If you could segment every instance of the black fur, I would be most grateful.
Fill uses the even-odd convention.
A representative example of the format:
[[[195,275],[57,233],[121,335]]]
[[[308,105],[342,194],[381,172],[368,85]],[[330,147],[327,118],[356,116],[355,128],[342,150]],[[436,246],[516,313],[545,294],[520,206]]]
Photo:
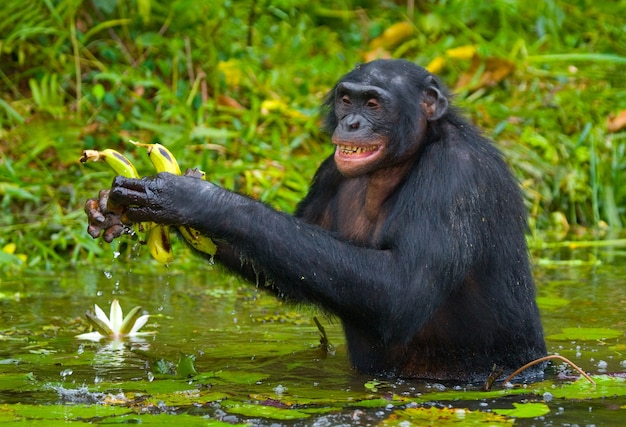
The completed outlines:
[[[380,216],[364,237],[349,221],[361,214],[358,194],[368,177],[345,178],[338,170],[332,156],[322,163],[306,196],[292,217],[262,204],[200,180],[163,174],[151,180],[137,181],[117,178],[110,199],[130,206],[127,215],[132,219],[191,225],[218,240],[218,260],[256,282],[259,272],[268,290],[288,300],[315,304],[342,319],[352,363],[360,371],[372,374],[458,380],[485,380],[495,364],[508,372],[546,353],[525,240],[526,214],[518,185],[495,146],[448,105],[449,95],[441,83],[424,69],[406,61],[378,61],[357,67],[340,81],[381,88],[391,94],[384,132],[393,150],[389,164],[401,160],[411,162],[407,172],[380,206]],[[328,113],[326,127],[331,133],[342,119],[335,114],[335,94],[333,89],[325,103]],[[427,96],[439,104],[436,120],[425,121],[422,103]]]

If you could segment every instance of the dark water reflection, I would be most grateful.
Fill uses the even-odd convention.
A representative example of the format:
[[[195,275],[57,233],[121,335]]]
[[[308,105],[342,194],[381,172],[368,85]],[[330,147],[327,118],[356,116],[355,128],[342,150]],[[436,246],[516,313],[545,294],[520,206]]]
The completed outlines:
[[[371,379],[350,371],[340,325],[313,309],[283,305],[255,288],[203,264],[199,272],[187,273],[167,270],[159,266],[143,266],[112,261],[104,268],[0,277],[0,374],[31,373],[40,381],[64,385],[64,389],[103,382],[153,380],[154,363],[166,361],[171,369],[182,354],[194,356],[197,372],[224,372],[230,375],[258,375],[259,381],[235,381],[221,390],[247,397],[256,393],[275,393],[320,390],[321,395],[343,398],[352,393],[364,393],[364,383]],[[533,254],[538,266],[535,271],[539,299],[550,352],[566,356],[590,373],[626,372],[626,315],[626,250],[609,246],[587,249],[563,248],[538,250]],[[119,300],[125,312],[139,304],[153,316],[144,330],[156,330],[157,334],[115,348],[112,343],[75,340],[74,335],[85,331],[84,313],[96,303],[107,313],[112,299]],[[611,401],[574,402],[570,401],[552,402],[550,414],[531,423],[535,425],[599,424],[624,417],[626,400],[622,397]],[[58,389],[29,390],[19,394],[0,387],[0,403],[24,403],[53,404],[64,398]],[[439,390],[444,386],[416,381],[389,384],[394,393],[410,396]],[[562,336],[566,328],[603,328],[619,334],[609,339]],[[320,319],[337,351],[330,356],[319,349],[320,335],[312,320],[314,315]],[[328,418],[319,417],[319,426],[354,422],[354,409],[348,408]],[[389,415],[383,410],[376,410],[362,415],[359,423],[373,424]],[[469,400],[458,404],[460,408],[484,409],[490,402]]]

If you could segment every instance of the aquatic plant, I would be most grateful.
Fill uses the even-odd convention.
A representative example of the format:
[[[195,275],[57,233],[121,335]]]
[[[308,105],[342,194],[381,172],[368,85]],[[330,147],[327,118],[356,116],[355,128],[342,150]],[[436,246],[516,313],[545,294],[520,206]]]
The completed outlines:
[[[122,341],[125,337],[133,337],[153,334],[153,331],[147,332],[138,332],[147,322],[150,316],[147,314],[142,315],[142,308],[139,306],[134,307],[124,318],[123,312],[118,300],[114,299],[111,304],[110,313],[108,318],[103,310],[95,303],[94,308],[95,315],[89,312],[85,313],[89,322],[95,329],[95,331],[78,335],[77,334],[76,338],[85,340],[98,341],[104,338]]]

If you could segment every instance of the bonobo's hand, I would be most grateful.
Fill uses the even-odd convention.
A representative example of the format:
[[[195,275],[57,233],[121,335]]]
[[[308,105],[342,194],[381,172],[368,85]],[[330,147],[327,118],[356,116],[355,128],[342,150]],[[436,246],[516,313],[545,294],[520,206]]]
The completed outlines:
[[[123,217],[133,222],[154,222],[165,225],[188,225],[190,221],[202,214],[196,212],[200,195],[215,186],[195,176],[183,176],[166,173],[160,173],[153,177],[147,177],[140,179],[135,179],[118,176],[114,179],[109,196],[111,205],[122,209]]]
[[[88,233],[94,238],[98,238],[102,234],[103,239],[109,243],[123,234],[129,232],[130,228],[124,224],[123,219],[124,209],[121,207],[116,207],[109,203],[109,196],[110,190],[101,190],[97,199],[88,199],[85,204],[84,210],[88,217]]]

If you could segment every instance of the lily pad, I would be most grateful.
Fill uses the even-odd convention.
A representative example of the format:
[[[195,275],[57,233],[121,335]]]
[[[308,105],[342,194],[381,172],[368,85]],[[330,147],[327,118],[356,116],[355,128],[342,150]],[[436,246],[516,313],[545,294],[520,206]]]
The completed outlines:
[[[520,418],[534,418],[542,416],[547,414],[550,412],[550,408],[546,404],[542,403],[537,403],[531,402],[529,403],[513,403],[515,409],[493,409],[494,413],[511,417]]]
[[[609,397],[626,396],[626,378],[616,377],[605,375],[593,375],[592,378],[596,384],[594,385],[582,377],[571,383],[567,384],[548,390],[555,398],[576,399],[599,399]]]
[[[269,377],[269,375],[265,373],[256,372],[236,371],[221,371],[215,373],[215,376],[228,383],[241,384],[254,384],[265,379]]]
[[[467,409],[457,408],[417,407],[396,411],[386,420],[380,425],[387,426],[426,425],[435,425],[439,426],[454,425],[481,425],[485,423],[488,425],[498,425],[500,424],[509,425],[513,424],[513,420],[507,418],[499,414],[477,411],[471,411]]]
[[[127,408],[118,406],[96,405],[41,405],[20,404],[16,405],[6,405],[0,406],[0,421],[8,420],[13,421],[20,421],[38,420],[39,423],[46,419],[46,425],[50,425],[49,421],[54,421],[63,422],[83,420],[91,418],[98,418],[123,415],[132,411]]]
[[[578,340],[587,341],[591,341],[616,338],[624,335],[623,331],[607,328],[587,328],[583,327],[581,328],[564,328],[561,333],[554,334],[547,337],[549,340],[572,341]]]
[[[557,297],[537,297],[536,301],[540,309],[545,310],[550,310],[566,306],[571,303],[569,299]]]
[[[298,410],[286,408],[254,404],[240,403],[242,404],[236,404],[227,408],[227,412],[250,417],[258,417],[279,420],[289,420],[304,419],[310,417],[310,414]]]

